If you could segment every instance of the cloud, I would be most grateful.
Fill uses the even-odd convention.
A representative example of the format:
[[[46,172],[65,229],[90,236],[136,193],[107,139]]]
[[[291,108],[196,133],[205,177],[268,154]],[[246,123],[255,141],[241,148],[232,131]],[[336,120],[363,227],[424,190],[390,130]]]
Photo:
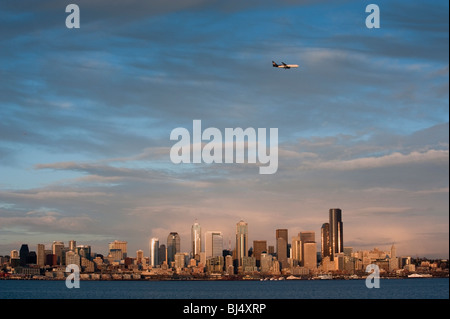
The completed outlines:
[[[430,165],[435,164],[446,164],[449,160],[449,154],[448,150],[430,150],[425,152],[414,152],[407,154],[402,154],[398,152],[379,157],[370,157],[339,161],[330,161],[319,163],[311,163],[310,165],[315,169],[349,170],[360,170],[378,168],[393,166],[399,166],[411,164],[421,164],[425,163]],[[305,167],[309,167],[307,163]]]

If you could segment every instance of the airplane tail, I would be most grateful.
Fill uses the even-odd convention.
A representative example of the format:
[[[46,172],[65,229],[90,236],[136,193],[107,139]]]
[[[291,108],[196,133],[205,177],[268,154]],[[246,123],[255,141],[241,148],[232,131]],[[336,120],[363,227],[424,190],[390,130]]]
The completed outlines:
[[[278,64],[273,61],[272,60],[273,67],[278,67]]]

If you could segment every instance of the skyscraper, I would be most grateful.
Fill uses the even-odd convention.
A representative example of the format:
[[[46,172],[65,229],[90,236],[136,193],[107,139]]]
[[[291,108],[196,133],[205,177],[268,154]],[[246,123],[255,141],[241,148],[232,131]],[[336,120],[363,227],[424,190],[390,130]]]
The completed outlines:
[[[69,243],[69,250],[71,251],[75,251],[76,247],[76,241],[74,240],[70,240]]]
[[[248,224],[242,220],[241,220],[237,223],[236,228],[236,258],[238,261],[238,266],[242,266],[243,257],[247,257],[248,255]]]
[[[291,258],[296,261],[301,262],[302,258],[302,247],[301,243],[300,236],[295,236],[297,237],[292,237],[292,244],[291,246],[292,254]]]
[[[205,258],[207,259],[213,257],[217,257],[222,256],[223,252],[223,237],[222,232],[218,231],[207,231],[205,234]]]
[[[192,225],[191,230],[191,246],[192,258],[200,259],[199,258],[200,254],[202,250],[201,231],[201,226],[196,222]]]
[[[277,229],[276,232],[276,242],[277,258],[280,264],[281,269],[287,267],[288,249],[288,230],[286,229]]]
[[[308,269],[312,270],[317,268],[317,252],[316,243],[314,242],[307,242],[303,244],[304,253],[303,260],[303,266]]]
[[[321,228],[321,252],[322,258],[329,257],[331,256],[330,235],[330,224],[328,223],[324,223]]]
[[[45,245],[43,244],[37,244],[37,265],[41,267],[44,267],[45,265]]]
[[[52,252],[55,256],[56,255],[57,264],[59,265],[63,265],[64,263],[65,255],[63,258],[64,243],[60,241],[54,241],[52,245]]]
[[[29,248],[27,244],[22,244],[20,250],[20,255],[19,253],[20,259],[20,264],[21,266],[25,266],[27,264],[28,260],[29,252]]]
[[[159,239],[157,238],[151,238],[150,242],[150,246],[149,263],[152,267],[155,267],[160,264],[159,257]]]
[[[302,261],[303,265],[309,261],[305,260],[306,256],[305,257],[306,251],[305,244],[309,243],[313,243],[315,248],[316,243],[315,240],[315,232],[313,231],[303,231],[299,233],[299,237],[301,242],[302,249]],[[310,250],[312,250],[311,245],[308,245]],[[317,255],[315,258],[316,258],[317,261]]]
[[[115,250],[120,249],[122,252],[123,259],[125,259],[127,256],[127,242],[125,241],[120,241],[116,240],[113,242],[109,243],[109,249],[111,250]]]
[[[167,260],[169,267],[171,262],[175,261],[175,254],[179,252],[180,252],[180,237],[178,233],[176,232],[171,232],[168,237],[167,240]]]
[[[343,231],[342,212],[340,208],[329,209],[329,223],[330,243],[331,253],[330,260],[334,260],[335,255],[339,253],[343,253],[343,247],[344,249],[343,240]]]
[[[259,267],[260,267],[261,255],[264,251],[265,252],[267,253],[267,241],[265,240],[254,240],[253,243],[253,256],[255,257],[256,261],[256,266]]]

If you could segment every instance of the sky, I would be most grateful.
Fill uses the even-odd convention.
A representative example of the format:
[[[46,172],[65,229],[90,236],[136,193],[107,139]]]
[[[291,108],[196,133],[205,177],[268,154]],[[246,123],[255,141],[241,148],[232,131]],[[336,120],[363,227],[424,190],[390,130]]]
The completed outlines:
[[[40,242],[51,248],[51,242],[76,240],[78,244],[89,244],[96,253],[107,254],[109,241],[127,240],[129,257],[139,249],[148,257],[150,237],[158,237],[162,244],[173,230],[180,234],[182,251],[189,252],[190,227],[196,220],[204,231],[223,231],[225,248],[234,248],[236,223],[242,219],[248,223],[250,246],[253,240],[264,240],[275,246],[275,229],[287,227],[290,239],[302,231],[315,231],[319,248],[321,224],[328,222],[329,208],[341,208],[344,226],[344,244],[357,250],[386,249],[395,243],[398,255],[449,258],[449,5],[447,1],[293,1],[220,1],[216,0],[98,1],[76,0],[72,1],[1,1],[0,6],[0,255],[6,255],[26,242],[33,251]],[[168,155],[175,142],[169,139],[172,130],[181,126],[191,131],[195,119],[202,120],[202,128],[278,128],[278,172],[270,175],[259,174],[257,163],[174,164]],[[80,28],[67,29],[65,7],[72,2],[80,7]],[[365,7],[372,2],[380,7],[380,28],[367,29]],[[300,65],[297,69],[284,70],[271,67],[273,61]]]

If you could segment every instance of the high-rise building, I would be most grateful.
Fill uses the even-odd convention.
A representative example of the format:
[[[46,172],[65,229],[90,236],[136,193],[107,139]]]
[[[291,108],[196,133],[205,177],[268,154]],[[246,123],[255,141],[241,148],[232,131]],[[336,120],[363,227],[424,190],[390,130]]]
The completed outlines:
[[[344,244],[343,243],[343,230],[342,213],[341,209],[337,208],[329,209],[329,215],[330,241],[331,253],[330,260],[334,260],[335,255],[339,253],[343,253]]]
[[[150,243],[149,260],[149,264],[153,267],[155,267],[160,264],[159,255],[159,239],[157,238],[151,238]]]
[[[45,265],[45,245],[43,244],[37,244],[37,265],[40,267],[44,267]]]
[[[57,263],[59,265],[63,265],[64,263],[63,253],[64,247],[64,243],[60,241],[54,241],[52,245],[52,254],[56,255]]]
[[[303,231],[299,233],[299,237],[301,242],[302,248],[302,259],[303,265],[305,262],[305,244],[308,243],[314,243],[314,245],[316,244],[315,239],[315,232],[313,231]],[[315,258],[317,259],[317,255]]]
[[[70,240],[69,243],[69,250],[71,251],[75,251],[76,247],[77,247],[76,245],[76,241],[74,240]]]
[[[78,245],[80,246],[76,246],[74,250],[71,250],[69,246],[69,251],[75,251],[80,257],[81,258],[86,258],[87,260],[91,260],[91,246],[89,245]]]
[[[260,268],[261,273],[267,273],[270,271],[273,264],[273,256],[270,254],[266,253],[262,253],[261,255]]]
[[[296,237],[292,237],[292,242],[291,249],[292,253],[291,257],[292,259],[297,261],[300,263],[302,260],[302,247],[301,243],[300,236],[294,236]]]
[[[236,258],[238,262],[238,266],[242,266],[243,258],[248,256],[248,224],[242,220],[241,220],[237,223],[236,228]]]
[[[329,257],[331,256],[330,235],[330,224],[328,223],[324,223],[321,228],[321,252],[322,258]]]
[[[263,252],[267,252],[267,241],[265,240],[254,240],[253,243],[253,256],[255,257],[256,261],[256,266],[259,267],[260,267],[261,255]]]
[[[136,253],[136,264],[142,264],[144,261],[144,252],[141,250],[137,250]]]
[[[19,259],[19,252],[16,250],[12,250],[10,253],[10,257],[13,258],[17,259],[18,257]]]
[[[303,245],[304,252],[303,257],[303,266],[308,269],[312,270],[317,268],[317,252],[316,243],[314,242],[305,242]]]
[[[75,251],[71,250],[69,250],[64,254],[66,255],[65,259],[66,265],[74,264],[80,267],[81,263],[81,258],[79,254]]]
[[[218,231],[207,231],[205,234],[205,258],[208,259],[208,258],[222,256],[223,254],[223,237],[222,232]]]
[[[171,262],[175,262],[175,254],[179,252],[180,252],[180,237],[178,233],[176,232],[171,232],[168,237],[167,240],[167,262],[170,267]]]
[[[277,229],[276,232],[276,240],[277,258],[280,264],[281,269],[287,267],[288,265],[287,259],[288,257],[288,230],[286,229]]]
[[[201,235],[202,237],[201,226],[196,222],[192,225],[191,230],[191,248],[192,258],[199,260],[200,253],[202,250],[202,246]]]
[[[167,252],[166,245],[162,244],[159,247],[159,254],[158,252],[159,260],[159,264],[163,264],[165,261],[167,264]]]
[[[109,249],[110,251],[114,249],[115,250],[120,249],[122,252],[123,259],[125,259],[127,256],[127,242],[125,241],[120,241],[116,240],[113,242],[109,243]]]

